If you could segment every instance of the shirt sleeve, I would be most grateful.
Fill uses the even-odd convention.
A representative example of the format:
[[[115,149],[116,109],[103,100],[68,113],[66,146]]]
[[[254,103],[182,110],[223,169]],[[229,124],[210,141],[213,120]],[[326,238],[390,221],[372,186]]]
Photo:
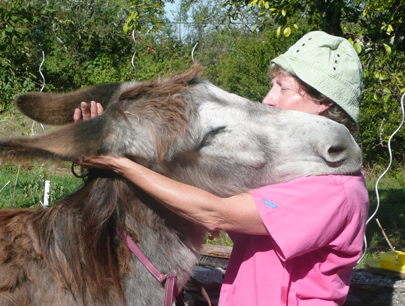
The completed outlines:
[[[340,176],[322,176],[301,178],[285,183],[268,186],[250,191],[253,197],[262,220],[275,244],[276,249],[282,259],[288,259],[328,245],[332,247],[331,243],[341,232],[348,220],[350,212],[345,191]]]

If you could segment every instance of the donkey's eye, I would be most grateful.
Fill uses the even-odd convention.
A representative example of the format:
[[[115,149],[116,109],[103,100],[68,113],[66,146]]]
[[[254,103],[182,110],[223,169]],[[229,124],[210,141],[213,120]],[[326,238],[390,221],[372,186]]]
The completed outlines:
[[[205,135],[198,148],[198,150],[206,146],[209,146],[217,135],[218,134],[222,132],[226,129],[226,126],[221,126],[223,127],[219,127],[212,130]]]

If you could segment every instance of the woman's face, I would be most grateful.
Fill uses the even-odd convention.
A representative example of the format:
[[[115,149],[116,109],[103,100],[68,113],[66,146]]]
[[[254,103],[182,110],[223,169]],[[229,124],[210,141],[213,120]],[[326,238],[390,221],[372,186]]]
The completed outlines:
[[[300,89],[298,82],[291,76],[287,74],[282,73],[278,73],[272,80],[272,87],[271,89],[263,100],[262,104],[266,104],[271,106],[278,107],[288,110],[294,110],[312,114],[319,114],[319,111],[322,112],[325,110],[322,104],[320,104],[312,100],[308,94],[304,90]]]

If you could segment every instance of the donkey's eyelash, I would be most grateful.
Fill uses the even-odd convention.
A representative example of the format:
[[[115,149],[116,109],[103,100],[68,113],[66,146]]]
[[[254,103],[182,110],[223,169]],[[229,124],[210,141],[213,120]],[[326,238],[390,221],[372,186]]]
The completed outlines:
[[[198,147],[198,150],[202,148],[203,147],[210,145],[210,144],[216,136],[219,133],[223,132],[226,128],[226,126],[221,126],[223,127],[219,127],[213,130],[212,130],[206,134]]]

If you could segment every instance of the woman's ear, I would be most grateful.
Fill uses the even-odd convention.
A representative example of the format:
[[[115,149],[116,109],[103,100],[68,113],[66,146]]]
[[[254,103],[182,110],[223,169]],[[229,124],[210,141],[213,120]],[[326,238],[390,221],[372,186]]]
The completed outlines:
[[[329,109],[333,104],[333,102],[323,102],[319,104],[318,109],[319,113],[321,114]]]

